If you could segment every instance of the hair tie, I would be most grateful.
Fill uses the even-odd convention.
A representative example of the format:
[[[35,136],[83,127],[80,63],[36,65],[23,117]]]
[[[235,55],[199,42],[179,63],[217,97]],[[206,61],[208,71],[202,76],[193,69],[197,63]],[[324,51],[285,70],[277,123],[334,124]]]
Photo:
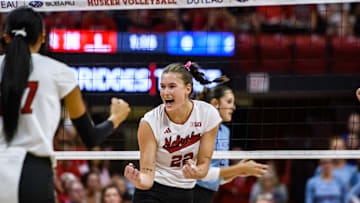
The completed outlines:
[[[24,27],[23,28],[15,30],[15,29],[11,31],[11,33],[15,33],[14,36],[18,36],[19,35],[25,37],[27,36],[27,34]]]
[[[190,71],[191,63],[192,65],[191,61],[189,61],[184,65],[187,70]]]

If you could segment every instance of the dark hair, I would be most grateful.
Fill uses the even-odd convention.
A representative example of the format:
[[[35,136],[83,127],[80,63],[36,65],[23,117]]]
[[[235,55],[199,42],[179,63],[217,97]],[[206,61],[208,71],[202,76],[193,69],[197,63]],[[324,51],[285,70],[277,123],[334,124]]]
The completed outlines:
[[[30,8],[26,7],[20,7],[10,12],[6,20],[5,27],[5,31],[11,40],[7,47],[7,52],[3,64],[3,69],[1,81],[1,106],[3,117],[3,121],[6,141],[10,142],[14,136],[17,128],[19,115],[20,111],[21,99],[27,85],[29,76],[32,70],[32,66],[31,55],[29,45],[34,45],[38,41],[38,37],[42,34],[43,27],[43,23],[41,15]]]
[[[86,173],[83,175],[82,175],[80,179],[81,179],[81,183],[86,187],[87,187],[89,177],[93,174],[100,178],[99,173],[95,171],[90,171]]]
[[[120,198],[122,199],[119,188],[114,184],[111,184],[106,186],[102,189],[101,194],[101,203],[105,203],[105,193],[108,189],[115,188],[118,193]]]
[[[211,100],[215,98],[215,99],[220,100],[220,98],[224,96],[226,91],[232,91],[231,88],[228,87],[223,85],[219,85],[209,89],[208,88],[204,88],[203,92],[200,93],[197,97],[198,100],[201,100],[210,103]]]
[[[203,73],[199,71],[200,67],[197,63],[192,62],[190,66],[188,67],[182,64],[178,63],[169,64],[164,70],[162,74],[171,72],[178,73],[181,75],[185,85],[190,84],[193,86],[193,82],[192,77],[203,85],[209,84],[215,82],[220,83],[224,83],[230,80],[226,76],[222,76],[214,80],[210,81],[205,78]]]

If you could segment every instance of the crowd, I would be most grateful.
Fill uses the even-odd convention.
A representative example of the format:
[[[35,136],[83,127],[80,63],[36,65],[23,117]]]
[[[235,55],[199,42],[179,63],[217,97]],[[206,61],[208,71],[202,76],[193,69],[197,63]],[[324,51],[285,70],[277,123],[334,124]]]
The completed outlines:
[[[45,14],[45,21],[47,28],[85,29],[96,30],[116,30],[122,32],[157,32],[180,31],[204,31],[266,33],[315,33],[331,35],[360,35],[360,3],[342,3],[344,4],[314,5],[270,6],[227,8],[187,9],[151,10],[132,10],[98,11],[72,12],[70,16],[68,12],[54,12]]]
[[[318,161],[318,165],[311,167],[300,176],[292,169],[297,166],[290,160],[271,160],[267,162],[270,167],[267,174],[260,178],[250,177],[236,177],[231,181],[220,186],[219,190],[215,195],[214,202],[282,203],[288,202],[298,202],[295,196],[291,194],[291,190],[295,190],[295,185],[303,188],[297,191],[297,195],[302,197],[306,203],[336,199],[336,202],[344,203],[355,202],[360,192],[360,175],[357,160],[334,159],[336,160],[323,159]],[[56,186],[59,202],[82,202],[78,200],[75,201],[76,198],[88,203],[95,202],[101,202],[102,194],[102,188],[106,188],[112,185],[116,185],[123,203],[131,200],[134,190],[133,184],[121,175],[125,164],[117,162],[104,160],[102,161],[59,161],[56,170]],[[329,139],[329,149],[334,150],[359,149],[360,114],[356,113],[349,114],[347,125],[347,131],[340,136]],[[57,143],[69,143],[73,142],[72,146],[81,146],[81,142],[73,134],[71,128],[67,127],[62,129],[56,137]],[[237,164],[239,160],[231,160],[231,165]],[[242,150],[239,148],[235,147],[231,150]],[[112,146],[104,146],[102,149],[108,148]],[[101,150],[97,147],[92,150]],[[305,184],[300,184],[302,179]],[[79,189],[81,193],[76,193]]]
[[[254,203],[281,203],[290,202],[288,191],[289,184],[297,182],[289,179],[291,162],[287,160],[283,166],[284,170],[279,174],[279,165],[274,161],[268,161],[266,165],[258,164],[252,161],[242,161],[234,167],[242,165],[240,172],[229,176],[221,176],[223,168],[211,167],[219,173],[210,175],[209,167],[218,129],[222,121],[226,121],[223,114],[231,115],[235,109],[233,91],[228,91],[229,99],[224,95],[208,103],[190,99],[193,77],[205,84],[229,80],[224,76],[211,81],[204,80],[202,73],[189,62],[185,64],[170,64],[163,72],[160,95],[165,103],[145,115],[138,133],[141,156],[139,170],[131,163],[126,166],[124,178],[124,165],[115,168],[108,160],[70,161],[59,161],[56,168],[52,171],[50,158],[53,150],[79,149],[83,146],[95,151],[113,150],[111,145],[100,145],[104,139],[112,134],[119,124],[123,122],[131,110],[124,100],[113,98],[111,102],[111,116],[102,123],[95,125],[88,115],[79,90],[74,82],[75,89],[70,93],[61,88],[51,91],[62,90],[56,98],[58,114],[60,114],[60,99],[64,97],[69,114],[57,130],[55,136],[54,146],[48,142],[39,143],[49,148],[45,157],[35,156],[23,149],[24,168],[20,179],[19,198],[26,198],[22,194],[22,184],[26,186],[26,194],[30,194],[28,174],[34,169],[28,167],[28,161],[35,166],[45,160],[46,165],[39,165],[50,173],[53,180],[57,202],[66,203],[111,203],[130,202],[134,193],[140,199],[154,195],[162,196],[165,190],[181,196],[186,196],[186,200],[192,200],[192,189],[196,183],[195,179],[207,181],[222,178],[231,182],[221,187],[215,198],[217,202],[229,202],[239,194],[246,196],[243,201]],[[357,4],[336,4],[328,6],[324,5],[312,6],[260,7],[253,9],[243,8],[248,12],[251,31],[272,32],[274,28],[290,32],[299,29],[321,30],[321,23],[325,28],[324,34],[336,34],[339,26],[344,28],[342,32],[349,34],[355,33],[356,21],[352,21],[351,12],[356,12]],[[332,160],[322,159],[311,177],[307,181],[304,198],[306,203],[319,202],[358,202],[360,182],[357,161],[341,159]],[[235,27],[234,12],[242,9],[209,9],[201,18],[201,12],[193,10],[174,10],[160,13],[169,17],[165,20],[175,16],[171,12],[179,12],[176,18],[163,23],[153,23],[154,19],[137,21],[143,13],[134,13],[140,11],[129,11],[126,16],[131,23],[125,25],[127,31],[137,32],[142,29],[149,29],[160,32],[180,28],[184,30],[190,26],[192,30],[229,31]],[[30,46],[23,49],[9,49],[5,57],[12,57],[16,51],[26,51],[26,56],[32,57],[36,60],[50,60],[38,55],[41,44],[45,42],[45,33],[42,29],[41,16],[26,8],[21,8],[36,18],[36,35],[32,36],[30,22],[25,29],[9,20],[4,40],[12,46],[18,42]],[[198,146],[191,146],[199,151],[198,163],[193,162],[193,152],[184,155],[184,160],[175,157],[166,152],[171,162],[171,169],[153,152],[162,153],[166,150],[179,150],[178,141],[170,144],[171,140],[161,148],[157,145],[155,139],[163,134],[171,133],[170,127],[171,115],[174,120],[174,125],[188,125],[193,128],[204,127],[199,134],[181,131],[190,129],[181,127],[174,133],[189,135],[180,144],[184,144],[189,139],[197,140],[202,139]],[[347,133],[329,140],[329,150],[359,149],[360,116],[356,112],[349,116]],[[81,25],[84,29],[118,29],[116,21],[112,21],[107,12],[87,12]],[[7,109],[3,108],[5,128],[4,145],[11,143],[17,126],[8,126],[6,119],[11,118]],[[7,84],[11,75],[21,75],[10,72],[7,62],[14,58],[6,58],[3,74],[9,74],[2,78],[2,85]],[[298,19],[305,14],[314,19],[310,24],[305,22],[297,27]],[[204,119],[204,122],[186,122],[194,114],[199,121],[207,115],[214,120]],[[179,186],[176,190],[187,191],[187,195],[176,191],[170,186],[172,181]],[[58,62],[52,61],[59,70],[67,70],[67,75],[71,73]],[[52,77],[56,83],[69,85],[66,80],[58,82],[59,78]],[[157,122],[164,122],[165,128],[157,129]],[[8,19],[20,19],[20,13],[16,13]],[[27,42],[28,36],[34,37],[35,43]],[[232,107],[226,108],[220,107],[223,101]],[[158,111],[166,113],[165,119],[159,117]],[[32,113],[32,109],[28,108],[20,114]],[[153,132],[157,133],[155,137],[143,136]],[[27,131],[24,123],[20,123],[19,128]],[[28,145],[35,155],[40,152]],[[224,134],[229,134],[229,129],[224,126]],[[14,140],[20,142],[22,137],[18,135]],[[157,11],[147,11],[154,17]],[[47,17],[45,23],[54,23],[54,28],[58,22],[49,22]],[[2,97],[6,92],[7,88],[2,88]],[[163,166],[163,170],[159,174],[159,165]],[[326,15],[322,15],[321,10],[326,9]],[[77,19],[67,21],[75,24]],[[138,26],[148,23],[152,26]],[[257,176],[257,180],[247,176]],[[171,176],[175,170],[178,175]],[[64,13],[55,13],[60,17]],[[53,195],[50,188],[48,195]],[[69,118],[75,126],[70,125]],[[46,138],[52,141],[52,136]],[[19,105],[15,111],[19,112]],[[151,153],[146,153],[149,148]],[[172,177],[171,182],[167,177]],[[12,68],[18,67],[12,64]],[[27,64],[27,68],[33,67]],[[50,125],[55,129],[56,125]],[[268,10],[272,10],[269,15]],[[165,19],[160,17],[160,21]],[[178,115],[182,111],[183,115]]]

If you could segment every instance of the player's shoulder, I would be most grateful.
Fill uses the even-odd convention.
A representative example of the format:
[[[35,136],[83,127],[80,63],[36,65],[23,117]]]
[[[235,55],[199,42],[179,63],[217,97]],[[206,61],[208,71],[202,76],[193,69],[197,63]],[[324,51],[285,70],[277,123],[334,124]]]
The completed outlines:
[[[34,62],[35,63],[40,66],[44,66],[48,68],[55,69],[69,68],[67,67],[69,66],[60,61],[44,55],[38,54],[33,54],[33,58]]]
[[[199,112],[200,114],[204,114],[210,116],[214,116],[218,115],[218,110],[212,105],[206,102],[197,100],[192,100],[194,104],[194,107],[195,111]]]
[[[145,119],[149,119],[154,120],[152,119],[157,119],[163,116],[164,112],[164,106],[165,105],[161,104],[159,105],[146,113],[145,113],[144,117]]]
[[[212,105],[206,102],[198,100],[192,100],[192,101],[194,104],[196,108],[203,109],[215,108],[214,109],[216,108]]]
[[[307,184],[310,186],[317,186],[315,185],[321,184],[322,180],[321,182],[321,176],[319,175],[315,175],[317,176],[314,176],[309,179],[308,178]]]

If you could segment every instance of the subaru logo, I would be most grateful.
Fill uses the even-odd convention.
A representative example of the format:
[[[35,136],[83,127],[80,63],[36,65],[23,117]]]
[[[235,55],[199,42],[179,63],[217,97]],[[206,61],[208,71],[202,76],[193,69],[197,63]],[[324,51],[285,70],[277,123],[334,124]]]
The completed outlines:
[[[30,3],[29,1],[29,6],[36,8],[39,8],[43,6],[43,2],[39,1],[31,1]]]

